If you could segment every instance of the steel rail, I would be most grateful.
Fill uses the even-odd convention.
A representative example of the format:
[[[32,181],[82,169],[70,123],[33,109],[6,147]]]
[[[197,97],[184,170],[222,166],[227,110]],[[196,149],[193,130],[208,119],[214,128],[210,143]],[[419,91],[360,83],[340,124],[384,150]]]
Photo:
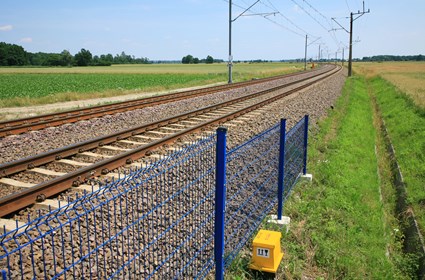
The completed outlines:
[[[77,109],[56,113],[46,114],[25,118],[17,119],[9,121],[0,122],[0,137],[28,132],[75,122],[103,116],[142,108],[185,99],[217,92],[229,89],[234,89],[250,85],[262,83],[282,78],[295,76],[320,70],[320,69],[307,72],[298,72],[289,74],[266,78],[230,84],[221,85],[185,91],[175,93],[163,94],[163,95],[124,101],[115,103],[95,106],[87,108]]]
[[[161,139],[102,161],[67,174],[42,183],[18,193],[9,195],[0,199],[0,217],[3,217],[18,210],[29,206],[36,202],[55,195],[64,191],[73,186],[77,186],[91,178],[106,174],[110,171],[126,164],[129,164],[145,155],[154,149],[162,146],[166,144],[171,143],[185,135],[199,131],[208,126],[225,122],[271,103],[277,100],[314,84],[331,76],[340,71],[340,66],[338,71],[333,71],[335,68],[323,74],[323,76],[315,80],[268,99],[220,117],[216,118]]]
[[[103,146],[129,137],[138,134],[150,131],[157,128],[193,117],[202,114],[216,110],[222,107],[228,106],[272,92],[314,78],[312,77],[308,77],[302,79],[281,85],[261,91],[224,102],[175,116],[160,120],[159,121],[134,127],[103,136],[101,136],[88,140],[42,153],[37,155],[6,163],[0,164],[0,178],[30,169],[86,151],[92,149],[98,148]]]

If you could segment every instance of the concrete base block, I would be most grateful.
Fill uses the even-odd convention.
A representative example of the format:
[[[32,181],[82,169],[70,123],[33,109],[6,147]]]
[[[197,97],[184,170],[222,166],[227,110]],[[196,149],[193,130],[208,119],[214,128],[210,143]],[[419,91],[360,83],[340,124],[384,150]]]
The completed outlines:
[[[310,181],[312,181],[313,175],[311,174],[304,174],[306,175],[301,175],[301,178],[306,179]]]
[[[268,223],[272,223],[284,226],[286,226],[286,233],[288,233],[290,224],[290,217],[286,216],[282,216],[280,220],[277,219],[277,215],[271,215],[269,221],[268,219]]]

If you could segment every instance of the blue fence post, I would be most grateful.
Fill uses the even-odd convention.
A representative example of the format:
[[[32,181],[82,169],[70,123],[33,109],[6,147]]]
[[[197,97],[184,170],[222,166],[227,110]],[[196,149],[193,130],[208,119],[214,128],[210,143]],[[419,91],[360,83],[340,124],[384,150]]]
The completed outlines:
[[[283,197],[284,185],[284,175],[285,153],[286,131],[286,119],[281,119],[280,124],[280,135],[279,156],[278,177],[278,208],[277,219],[280,220],[282,219]]]
[[[306,175],[307,173],[307,154],[308,136],[308,129],[309,119],[309,115],[305,115],[305,119],[304,136],[304,157],[303,170],[303,174]]]
[[[226,187],[226,139],[227,129],[220,126],[217,130],[216,160],[216,180],[215,203],[215,226],[214,245],[214,249],[216,268],[216,280],[224,280],[224,233],[225,211]]]
[[[5,280],[7,280],[7,272],[5,270],[1,270],[2,279]]]

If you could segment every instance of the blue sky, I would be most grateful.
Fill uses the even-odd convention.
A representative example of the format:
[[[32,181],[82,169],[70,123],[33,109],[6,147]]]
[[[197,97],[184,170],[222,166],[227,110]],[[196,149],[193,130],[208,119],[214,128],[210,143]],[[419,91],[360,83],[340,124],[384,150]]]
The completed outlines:
[[[82,48],[90,50],[92,54],[118,54],[122,52],[140,57],[147,57],[152,60],[179,60],[188,53],[203,59],[208,55],[228,60],[228,27],[229,7],[228,0],[138,0],[75,0],[71,1],[49,0],[2,0],[0,7],[0,41],[17,44],[32,52],[60,52],[65,49],[74,54]],[[328,31],[339,26],[330,19],[334,17],[340,24],[349,30],[349,14],[362,9],[362,0],[325,1],[321,0],[261,0],[251,9],[233,23],[232,50],[234,60],[299,58],[304,56],[305,33],[309,38],[308,57],[318,58],[319,43],[325,57],[335,57],[335,52],[341,58],[343,48],[348,46],[348,35],[344,30]],[[398,1],[392,0],[367,0],[364,6],[372,11],[354,22],[354,58],[382,54],[393,54],[408,55],[425,54],[425,0]],[[237,17],[242,11],[258,0],[233,0],[233,18]],[[344,57],[348,56],[347,49]]]

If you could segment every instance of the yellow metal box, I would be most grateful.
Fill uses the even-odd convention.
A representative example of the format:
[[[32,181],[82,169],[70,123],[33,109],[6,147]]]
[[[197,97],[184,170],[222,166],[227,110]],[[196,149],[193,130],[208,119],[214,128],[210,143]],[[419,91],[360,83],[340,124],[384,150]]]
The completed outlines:
[[[281,233],[279,232],[264,230],[260,230],[253,241],[253,246],[252,259],[251,263],[249,267],[252,269],[267,272],[276,273],[283,256],[280,245]]]

